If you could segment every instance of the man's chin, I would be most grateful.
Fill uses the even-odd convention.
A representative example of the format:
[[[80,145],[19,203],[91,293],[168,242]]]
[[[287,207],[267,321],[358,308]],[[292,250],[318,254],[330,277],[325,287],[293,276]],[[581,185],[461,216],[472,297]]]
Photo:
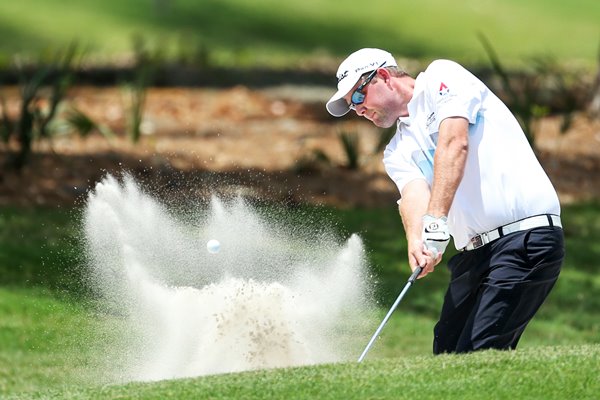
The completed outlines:
[[[374,125],[380,128],[389,128],[395,125],[395,121],[390,122],[388,121],[384,121],[374,120],[372,121]]]

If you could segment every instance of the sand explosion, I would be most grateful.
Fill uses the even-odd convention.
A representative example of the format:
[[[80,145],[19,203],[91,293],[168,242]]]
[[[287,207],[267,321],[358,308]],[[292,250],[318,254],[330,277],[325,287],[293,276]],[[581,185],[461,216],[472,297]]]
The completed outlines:
[[[239,197],[226,202],[214,196],[208,206],[190,213],[177,213],[143,191],[131,177],[125,176],[122,182],[108,175],[89,195],[84,214],[84,226],[91,283],[98,294],[103,308],[122,322],[118,342],[112,346],[123,367],[118,371],[123,380],[158,380],[248,370],[341,361],[356,358],[374,326],[373,302],[362,241],[356,234],[343,242],[322,226],[312,226],[308,220],[284,223],[278,211],[259,211]],[[207,252],[205,244],[212,237],[221,242],[221,250],[217,255]]]

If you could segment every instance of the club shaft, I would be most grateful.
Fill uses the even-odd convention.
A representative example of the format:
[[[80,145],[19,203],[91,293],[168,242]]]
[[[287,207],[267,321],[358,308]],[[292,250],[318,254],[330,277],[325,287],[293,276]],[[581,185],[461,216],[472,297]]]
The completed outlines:
[[[360,364],[370,349],[391,316],[412,284],[413,284],[417,277],[422,271],[422,267],[418,266],[413,272],[408,281],[392,306],[377,329],[359,358],[358,361]]]

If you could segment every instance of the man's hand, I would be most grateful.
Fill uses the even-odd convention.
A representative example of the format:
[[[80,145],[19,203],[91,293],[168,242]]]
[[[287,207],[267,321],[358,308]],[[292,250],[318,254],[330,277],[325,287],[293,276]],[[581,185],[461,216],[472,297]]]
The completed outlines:
[[[434,259],[429,252],[425,250],[425,247],[422,241],[416,238],[413,240],[408,242],[408,259],[412,272],[419,266],[423,268],[422,273],[418,276],[418,280],[419,279],[423,278],[434,270],[434,266],[440,261],[435,259]]]
[[[423,224],[422,237],[422,241],[426,251],[431,252],[431,258],[436,259],[444,253],[450,239],[449,229],[447,223],[447,217],[444,216],[437,218],[430,215],[424,215],[422,219]]]

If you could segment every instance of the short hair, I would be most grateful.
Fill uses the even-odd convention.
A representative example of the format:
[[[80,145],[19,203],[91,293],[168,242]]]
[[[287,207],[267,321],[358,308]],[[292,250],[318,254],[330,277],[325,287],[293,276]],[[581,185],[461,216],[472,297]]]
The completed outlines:
[[[387,67],[382,67],[384,68],[389,72],[391,76],[396,77],[400,77],[409,75],[408,73],[401,68],[397,66],[389,66]],[[360,79],[364,79],[373,71],[369,71],[361,75]]]
[[[408,75],[408,73],[399,67],[397,66],[389,66],[384,68],[389,72],[391,76],[396,77],[400,77]]]

